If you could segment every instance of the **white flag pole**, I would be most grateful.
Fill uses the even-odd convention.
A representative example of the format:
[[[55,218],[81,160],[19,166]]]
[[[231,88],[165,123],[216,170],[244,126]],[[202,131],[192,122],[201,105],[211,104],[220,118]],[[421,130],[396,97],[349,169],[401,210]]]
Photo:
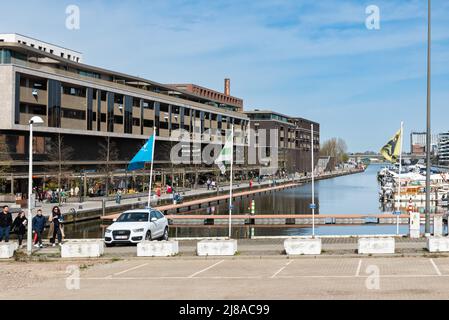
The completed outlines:
[[[155,156],[154,151],[155,153],[156,137],[156,127],[154,127],[153,132],[153,140],[152,153],[152,157],[150,173],[149,191],[148,198],[148,208],[152,207],[151,206],[151,197],[153,178],[153,172]]]
[[[231,157],[230,176],[230,189],[229,208],[229,239],[232,239],[232,209],[233,203],[232,205],[233,193],[233,162],[234,142],[234,126],[232,123],[231,130],[231,137],[232,141],[231,152]]]
[[[403,122],[401,122],[400,137],[400,146],[399,165],[398,185],[398,192],[397,211],[397,235],[399,235],[400,215],[401,209],[400,205],[401,185],[401,180],[402,162],[402,158],[403,138]]]
[[[315,125],[311,124],[311,161],[312,181],[312,237],[315,238],[315,201],[314,196],[315,198],[314,173],[314,126]]]

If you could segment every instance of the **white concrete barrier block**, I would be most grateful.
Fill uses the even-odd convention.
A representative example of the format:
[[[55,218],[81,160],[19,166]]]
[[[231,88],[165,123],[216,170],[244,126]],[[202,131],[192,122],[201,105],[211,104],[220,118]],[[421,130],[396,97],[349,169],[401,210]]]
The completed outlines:
[[[91,240],[85,239],[87,240],[69,240],[61,245],[61,258],[93,258],[102,256],[104,253],[104,244],[103,240],[97,239],[99,240]]]
[[[14,256],[14,252],[18,249],[18,243],[12,242],[8,242],[10,243],[0,243],[0,259],[8,259],[13,257]]]
[[[137,257],[167,257],[177,255],[179,252],[179,246],[178,241],[145,241],[137,244]]]
[[[237,240],[202,240],[197,243],[197,256],[234,256],[237,252]]]
[[[358,242],[358,253],[361,254],[395,254],[395,238],[360,238]]]
[[[439,237],[443,235],[443,216],[440,214],[438,214],[434,216],[434,229],[433,231],[434,237]]]
[[[322,248],[322,243],[320,238],[316,238],[314,239],[286,239],[284,242],[284,248],[287,255],[320,255]]]
[[[427,250],[430,252],[449,252],[449,237],[428,237],[427,240]]]

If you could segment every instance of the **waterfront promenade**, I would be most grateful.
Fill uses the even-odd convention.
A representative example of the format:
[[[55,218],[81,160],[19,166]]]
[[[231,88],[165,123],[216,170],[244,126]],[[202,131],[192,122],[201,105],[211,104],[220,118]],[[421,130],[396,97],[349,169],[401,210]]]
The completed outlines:
[[[134,208],[142,208],[146,206],[148,201],[148,194],[141,194],[137,195],[129,195],[123,196],[119,205],[113,197],[106,198],[103,205],[103,200],[100,198],[91,199],[83,202],[71,201],[60,206],[62,212],[66,217],[66,222],[79,221],[97,219],[107,214],[117,214],[117,212]],[[285,188],[285,185],[296,186],[310,182],[311,178],[310,175],[294,179],[276,179],[276,186],[271,185],[273,184],[272,179],[266,179],[260,182],[254,181],[253,185],[253,189],[249,191],[249,182],[235,182],[233,187],[235,199],[242,195],[238,192],[243,192],[247,191],[255,194],[281,188]],[[203,199],[202,202],[208,202],[208,199],[221,196],[227,200],[229,192],[229,185],[223,184],[219,186],[219,190],[208,190],[204,187],[193,190],[189,190],[182,192],[184,199],[184,204],[179,207],[185,207],[185,201]],[[363,171],[354,169],[322,173],[316,176],[316,181],[320,180],[358,173]],[[172,194],[162,194],[159,198],[153,195],[152,200],[152,207],[158,208],[162,206],[172,205]],[[46,203],[37,203],[37,208],[41,208],[46,216],[56,204]],[[12,203],[0,203],[12,206],[15,205]]]

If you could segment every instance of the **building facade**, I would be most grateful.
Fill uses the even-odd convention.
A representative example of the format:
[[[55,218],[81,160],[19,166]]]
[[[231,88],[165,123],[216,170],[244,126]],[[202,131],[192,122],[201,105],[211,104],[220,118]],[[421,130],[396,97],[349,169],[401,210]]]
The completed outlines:
[[[448,166],[449,164],[449,132],[445,133],[443,133],[439,134],[438,147],[438,157],[439,165]]]
[[[180,141],[171,137],[174,130],[183,129],[188,133],[191,153],[202,151],[208,143],[223,145],[225,132],[233,125],[236,129],[235,145],[245,145],[245,133],[250,119],[244,114],[215,106],[222,102],[220,97],[207,97],[152,81],[82,64],[82,55],[64,48],[57,48],[38,41],[30,45],[30,39],[0,35],[0,70],[0,158],[1,176],[11,182],[8,193],[25,192],[28,154],[29,119],[39,115],[46,124],[35,128],[34,147],[34,170],[36,179],[42,179],[55,173],[61,164],[69,173],[98,172],[107,162],[108,167],[124,171],[129,161],[153,133],[155,128],[157,134],[156,159],[155,164],[161,179],[177,176],[178,185],[190,179],[187,175],[194,175],[196,180],[200,172],[216,172],[216,166],[192,165],[173,166],[170,160],[171,147]]]
[[[298,117],[292,117],[271,111],[263,110],[245,111],[250,120],[250,126],[255,132],[255,144],[258,148],[265,147],[259,144],[262,141],[270,141],[270,131],[275,129],[278,139],[278,155],[279,169],[289,173],[300,173],[311,172],[312,140],[312,123],[313,125],[313,148],[315,157],[314,161],[316,166],[319,158],[320,144],[320,126],[318,123]],[[267,138],[262,140],[259,132],[267,132]],[[263,159],[258,159],[258,163],[260,166]],[[266,155],[270,156],[270,150],[267,150]]]

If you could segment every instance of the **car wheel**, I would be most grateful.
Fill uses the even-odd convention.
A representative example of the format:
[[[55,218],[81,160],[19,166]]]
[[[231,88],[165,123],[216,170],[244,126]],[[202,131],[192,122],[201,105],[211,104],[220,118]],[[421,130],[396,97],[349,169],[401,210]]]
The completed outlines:
[[[146,234],[145,239],[147,241],[152,241],[151,231],[148,230]]]
[[[169,231],[167,226],[164,231],[164,233],[161,239],[161,240],[166,241],[168,241],[169,237]]]

